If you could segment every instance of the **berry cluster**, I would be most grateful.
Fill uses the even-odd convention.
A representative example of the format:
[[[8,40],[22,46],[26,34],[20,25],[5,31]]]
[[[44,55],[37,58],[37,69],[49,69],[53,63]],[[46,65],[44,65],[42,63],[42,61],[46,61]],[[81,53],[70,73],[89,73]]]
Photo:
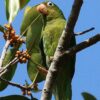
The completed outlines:
[[[10,45],[15,47],[19,44],[24,43],[24,40],[22,38],[21,39],[19,35],[16,35],[16,33],[12,26],[10,24],[6,24],[3,26],[7,29],[6,30],[4,34],[4,39],[6,40],[10,40]]]
[[[15,56],[18,58],[20,63],[26,63],[29,58],[30,60],[30,56],[27,51],[28,50],[24,51],[17,51]]]

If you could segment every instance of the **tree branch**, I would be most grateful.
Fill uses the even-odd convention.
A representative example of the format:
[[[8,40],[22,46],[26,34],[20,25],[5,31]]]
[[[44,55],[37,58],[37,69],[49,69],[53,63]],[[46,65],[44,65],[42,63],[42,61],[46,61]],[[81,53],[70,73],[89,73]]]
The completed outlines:
[[[42,93],[41,100],[51,100],[52,92],[53,87],[55,83],[55,80],[57,77],[58,70],[61,65],[62,60],[61,58],[63,57],[60,57],[60,54],[69,48],[71,37],[72,37],[74,28],[79,15],[80,10],[83,2],[83,0],[74,0],[74,2],[71,13],[66,26],[64,32],[63,30],[62,36],[61,36],[59,41],[58,46],[54,55],[54,59],[52,63],[51,64],[50,69],[49,67],[48,73],[46,77],[46,79]]]
[[[19,88],[22,90],[32,90],[33,88],[32,87],[24,86],[21,85],[13,82],[11,82],[5,79],[0,77],[0,80],[3,81],[9,85]]]
[[[82,50],[83,50],[88,47],[100,41],[100,34],[98,34],[94,36],[76,45],[63,53],[62,56],[67,55],[73,55],[77,53]]]

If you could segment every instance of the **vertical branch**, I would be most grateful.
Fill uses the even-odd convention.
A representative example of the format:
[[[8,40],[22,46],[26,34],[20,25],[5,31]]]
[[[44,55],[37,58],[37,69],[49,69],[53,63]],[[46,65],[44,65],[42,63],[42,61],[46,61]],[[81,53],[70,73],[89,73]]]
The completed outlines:
[[[11,41],[7,40],[2,52],[0,59],[0,69],[1,69],[3,62],[4,59],[8,48],[10,43],[10,42]]]
[[[59,69],[59,66],[60,68],[62,64],[66,62],[66,57],[64,56],[65,57],[60,57],[60,54],[69,48],[71,38],[73,34],[72,34],[77,20],[79,15],[80,10],[83,2],[83,0],[74,0],[74,4],[73,4],[71,13],[64,31],[63,32],[58,44],[58,46],[54,55],[54,59],[52,63],[51,64],[50,69],[49,67],[48,73],[46,77],[46,81],[44,85],[44,87],[42,93],[41,100],[51,100],[52,92],[53,87],[55,83],[55,79],[57,78],[57,74]]]

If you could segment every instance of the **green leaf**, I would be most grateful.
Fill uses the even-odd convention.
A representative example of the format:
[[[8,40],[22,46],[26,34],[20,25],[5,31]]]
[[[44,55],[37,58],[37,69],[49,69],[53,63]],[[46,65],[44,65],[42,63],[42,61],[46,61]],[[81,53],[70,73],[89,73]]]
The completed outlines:
[[[38,72],[37,67],[39,66],[36,64],[41,64],[41,57],[40,53],[33,53],[31,56],[31,60],[28,61],[27,70],[28,68],[28,74],[31,80],[34,81],[35,78],[37,79],[35,80],[36,82],[40,82],[44,80],[45,79],[45,75],[40,74],[40,73],[37,75]],[[37,78],[35,77],[37,76]]]
[[[18,95],[9,95],[11,96],[6,96],[0,97],[0,100],[30,100],[30,99],[24,96]],[[32,98],[31,100],[38,100],[36,98]]]
[[[29,5],[28,7],[25,8],[27,9],[25,9],[23,18],[20,30],[20,34],[25,36],[28,29],[31,23],[31,21],[26,21],[26,19],[30,20],[27,18],[28,14],[27,14],[31,8]],[[25,25],[25,23],[26,23],[26,24]]]
[[[6,16],[9,23],[13,23],[12,22],[16,16],[19,10],[23,8],[30,0],[5,0],[6,12]]]
[[[13,23],[12,22],[17,14],[20,8],[20,4],[19,0],[5,0],[6,12],[7,19],[9,23]]]
[[[27,32],[26,40],[26,44],[27,50],[29,51],[29,55],[30,54],[34,52],[38,52],[36,51],[40,52],[39,48],[39,44],[41,36],[42,26],[43,28],[42,17],[41,16],[37,16],[37,18],[30,27]]]
[[[97,100],[96,97],[95,98],[92,94],[85,92],[83,92],[82,95],[84,99],[85,100]]]
[[[21,8],[25,7],[25,5],[31,0],[19,0],[20,2],[20,9],[23,9]]]
[[[16,51],[19,49],[17,48],[18,49],[12,48],[8,50],[4,60],[3,62],[3,66],[7,65],[12,59],[14,59]],[[17,65],[18,64],[15,64],[9,67],[12,68],[8,71],[6,72],[8,73],[6,73],[1,77],[9,81],[11,80],[15,72]],[[9,85],[5,83],[6,82],[0,81],[0,91],[4,90],[4,89]]]
[[[36,6],[32,7],[31,9],[31,7],[27,7],[25,10],[25,11],[22,23],[20,31],[22,35],[23,33],[25,37],[26,33],[32,25],[38,26],[34,24],[36,23],[40,23],[40,27],[42,23],[38,22],[40,18],[41,19],[40,15],[41,16],[39,12],[37,11],[36,10]],[[33,28],[36,30],[34,27]],[[42,28],[41,27],[41,29],[42,29]],[[35,34],[35,33],[34,32],[34,34]],[[39,34],[39,33],[38,32],[38,34]]]

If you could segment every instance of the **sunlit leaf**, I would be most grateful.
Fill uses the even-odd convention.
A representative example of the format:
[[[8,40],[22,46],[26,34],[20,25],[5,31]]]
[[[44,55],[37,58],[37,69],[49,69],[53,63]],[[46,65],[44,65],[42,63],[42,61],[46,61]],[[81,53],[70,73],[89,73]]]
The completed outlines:
[[[23,8],[24,6],[25,8],[25,5],[31,0],[5,0],[6,12],[7,19],[9,23],[13,23],[12,22],[16,16],[19,10]]]
[[[27,31],[31,24],[31,21],[26,21],[26,19],[30,20],[27,18],[28,14],[27,15],[28,11],[32,8],[29,6],[27,8],[26,6],[26,10],[25,8],[23,19],[20,30],[22,36],[23,34],[25,36]]]
[[[83,92],[82,95],[84,99],[85,100],[97,100],[96,97],[89,93],[85,92]]]
[[[5,0],[6,10],[6,15],[9,23],[11,23],[14,19],[18,12],[20,8],[20,4],[19,0]]]
[[[0,100],[30,100],[30,99],[24,96],[18,95],[8,95],[10,96],[6,96],[0,97]],[[36,98],[32,98],[31,100],[38,100]]]

